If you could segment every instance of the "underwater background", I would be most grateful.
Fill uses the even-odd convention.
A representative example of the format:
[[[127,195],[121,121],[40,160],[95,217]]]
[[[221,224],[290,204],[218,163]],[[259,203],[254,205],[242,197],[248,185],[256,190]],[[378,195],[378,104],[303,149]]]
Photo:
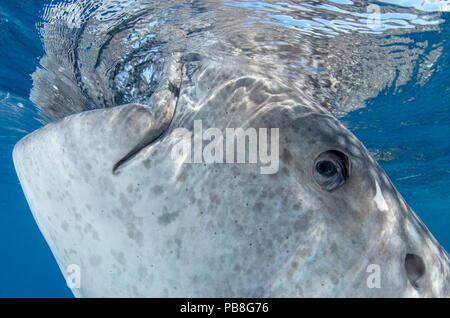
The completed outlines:
[[[434,236],[446,250],[450,251],[450,112],[450,13],[442,9],[436,1],[400,1],[389,1],[405,11],[421,3],[424,12],[437,13],[435,30],[410,32],[407,37],[413,41],[406,44],[409,48],[428,43],[418,54],[416,50],[392,50],[389,54],[416,54],[415,58],[418,62],[407,80],[398,76],[374,97],[368,98],[364,106],[345,110],[340,119],[365,145],[378,161],[401,194]],[[37,226],[29,209],[15,172],[12,160],[12,148],[23,136],[41,127],[40,114],[36,107],[28,98],[33,84],[31,76],[38,66],[44,50],[38,27],[46,13],[46,8],[57,5],[58,1],[28,0],[24,1],[0,0],[0,227],[0,297],[73,297],[53,256]],[[293,21],[290,10],[312,10],[316,8],[334,13],[333,22],[346,5],[346,14],[351,13],[352,6],[375,4],[383,7],[383,2],[372,2],[342,0],[338,1],[306,1],[302,8],[295,6],[300,2],[223,1],[223,6],[256,12],[254,18],[269,17],[282,27],[297,27],[296,32],[311,32],[305,25],[305,19]],[[389,17],[383,16],[381,25],[415,28],[413,24],[400,24],[401,18],[392,13]],[[326,20],[314,19],[312,26],[330,27]],[[411,10],[411,15],[418,13]],[[338,33],[340,28],[333,28]]]

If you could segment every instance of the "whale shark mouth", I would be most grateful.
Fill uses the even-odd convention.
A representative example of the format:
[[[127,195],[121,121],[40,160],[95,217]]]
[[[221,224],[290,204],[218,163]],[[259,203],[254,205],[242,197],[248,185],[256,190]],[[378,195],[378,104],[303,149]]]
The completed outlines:
[[[114,66],[114,70],[111,71],[109,80],[114,98],[114,104],[118,105],[131,103],[148,104],[151,97],[158,88],[160,82],[163,75],[164,63],[164,58],[160,50],[161,44],[153,41],[149,41],[141,46],[124,57]],[[96,63],[101,63],[100,55]]]
[[[122,53],[118,56],[107,48],[125,26],[121,24],[107,32],[107,37],[94,54],[94,44],[90,43],[86,49],[75,48],[70,53],[69,61],[61,61],[60,57],[61,51],[49,51],[41,61],[43,69],[39,69],[33,74],[34,86],[30,97],[36,104],[41,106],[43,112],[52,120],[57,120],[71,114],[92,109],[107,108],[118,105],[134,103],[150,106],[152,95],[158,90],[162,80],[165,62],[165,57],[162,51],[164,45],[153,38],[140,42],[138,46]],[[85,37],[91,38],[86,26],[80,28],[75,39],[75,46],[81,46]],[[169,87],[176,95],[179,88],[174,84]],[[51,83],[50,90],[46,88]]]
[[[180,92],[182,73],[182,67],[181,54],[174,54],[167,57],[161,73],[163,74],[159,81],[158,85],[148,98],[146,106],[152,117],[152,122],[149,130],[141,140],[121,159],[113,166],[112,170],[113,174],[117,174],[121,166],[131,159],[143,149],[158,139],[166,132],[170,125],[175,114],[176,109]],[[132,101],[135,98],[131,97]]]
[[[367,99],[378,95],[380,91],[391,87],[396,90],[411,79],[422,85],[432,70],[429,66],[440,56],[439,43],[419,43],[411,45],[410,33],[439,30],[440,16],[412,9],[407,10],[387,5],[380,14],[381,33],[368,22],[365,2],[359,3],[361,7],[330,2],[327,6],[317,6],[312,2],[306,1],[274,14],[276,7],[258,8],[242,6],[233,2],[220,5],[214,1],[181,4],[177,1],[150,2],[121,0],[113,3],[94,1],[73,2],[69,11],[65,2],[47,5],[40,29],[47,55],[40,60],[42,67],[33,74],[33,88],[29,97],[46,116],[43,121],[58,120],[68,115],[84,111],[133,103],[151,106],[151,99],[164,77],[164,68],[168,54],[181,51],[184,56],[198,56],[221,63],[234,60],[235,64],[254,65],[253,72],[274,81],[279,81],[295,89],[312,103],[316,103],[338,115],[363,107]],[[192,69],[187,69],[188,76]]]

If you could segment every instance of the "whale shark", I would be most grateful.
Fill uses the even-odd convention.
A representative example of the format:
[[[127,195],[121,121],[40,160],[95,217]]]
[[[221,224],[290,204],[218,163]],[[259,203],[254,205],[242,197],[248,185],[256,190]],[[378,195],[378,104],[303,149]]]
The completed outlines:
[[[360,63],[362,54],[347,49],[357,40],[361,51],[371,51],[376,37],[370,34],[344,34],[319,39],[306,35],[295,42],[277,26],[263,24],[252,27],[235,28],[233,23],[246,17],[246,11],[220,7],[219,1],[205,2],[201,11],[197,2],[181,7],[175,2],[143,1],[134,5],[119,5],[112,18],[92,0],[52,7],[47,12],[53,23],[44,23],[42,33],[46,54],[33,76],[34,86],[30,97],[43,113],[44,126],[26,136],[16,144],[13,153],[14,165],[24,193],[37,224],[68,282],[72,282],[76,271],[78,284],[68,284],[76,297],[450,297],[449,256],[398,192],[386,174],[362,143],[341,122],[333,104],[355,107],[389,83],[401,80],[414,66],[398,62],[397,74],[390,62],[376,64],[389,58],[385,50],[395,50],[395,46],[380,45],[381,54],[371,61],[381,68],[376,72],[369,72],[374,64]]]

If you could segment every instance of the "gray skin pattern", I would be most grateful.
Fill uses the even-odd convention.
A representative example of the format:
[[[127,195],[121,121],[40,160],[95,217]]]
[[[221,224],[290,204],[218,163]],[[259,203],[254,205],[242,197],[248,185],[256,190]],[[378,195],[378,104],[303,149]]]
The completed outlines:
[[[318,93],[322,82],[310,76],[283,79],[275,71],[287,65],[276,60],[275,48],[263,46],[257,41],[284,35],[277,29],[262,28],[259,35],[254,32],[224,32],[222,39],[209,38],[211,28],[190,26],[189,16],[182,16],[182,28],[168,22],[159,27],[160,43],[174,43],[184,46],[163,49],[161,75],[148,103],[114,103],[114,93],[104,73],[122,56],[128,36],[122,23],[110,39],[103,34],[107,28],[92,18],[87,26],[74,33],[82,44],[99,35],[90,50],[79,49],[78,54],[66,54],[66,49],[79,47],[56,37],[66,32],[57,23],[47,25],[43,33],[47,56],[40,61],[44,68],[33,74],[34,84],[31,98],[54,121],[23,138],[14,148],[13,160],[21,184],[32,213],[64,276],[71,279],[70,264],[80,268],[80,286],[71,288],[76,297],[450,297],[449,256],[396,190],[384,172],[359,140],[341,124]],[[276,173],[262,175],[261,170],[267,163],[188,163],[172,156],[172,151],[182,140],[179,127],[193,132],[195,120],[201,120],[203,129],[215,128],[224,133],[226,128],[279,128],[278,163]],[[333,66],[333,54],[352,53],[347,47],[355,38],[344,38],[320,45],[309,45],[306,38],[291,46],[284,44],[284,55],[311,57],[311,65],[320,69],[330,64],[329,74],[356,74],[355,57],[348,58],[352,72],[337,72],[345,66]],[[371,79],[396,74],[393,70],[362,71],[359,80],[339,81],[330,77],[329,87],[342,94],[355,95],[357,86],[370,87],[383,84]],[[317,164],[320,160],[336,163],[342,176],[339,187],[323,187],[327,180],[317,175]],[[137,18],[125,21],[151,28],[141,13]],[[227,48],[237,55],[232,59],[220,54]],[[204,42],[184,34],[205,35]],[[200,45],[210,56],[203,56],[194,46]],[[361,36],[359,48],[364,49],[363,41],[372,41]],[[176,36],[189,42],[166,40]],[[223,21],[234,16],[225,11]],[[215,13],[210,20],[220,26]],[[391,67],[389,63],[378,63],[379,67]],[[248,58],[240,57],[246,52],[252,53]],[[360,62],[361,68],[373,66]],[[85,58],[84,54],[92,54],[93,59]],[[323,66],[313,59],[323,59]],[[246,12],[235,10],[237,16]],[[390,54],[380,54],[384,60]],[[121,67],[130,60],[124,59]]]
[[[77,264],[81,270],[81,287],[72,290],[76,296],[95,297],[115,296],[210,297],[385,297],[449,296],[449,256],[410,208],[366,149],[345,127],[326,110],[302,99],[288,87],[252,75],[245,65],[231,73],[227,64],[203,63],[193,76],[187,76],[186,62],[180,70],[182,75],[173,118],[165,131],[152,142],[141,143],[161,127],[161,116],[152,114],[146,106],[133,104],[79,113],[47,125],[22,139],[15,147],[13,155],[16,169],[31,210],[63,273],[70,264]],[[194,120],[202,120],[203,127],[214,127],[224,131],[226,127],[279,128],[279,171],[273,174],[260,174],[260,164],[226,164],[182,163],[171,159],[171,149],[180,140],[175,128],[184,127],[193,132]],[[343,185],[331,191],[322,188],[313,177],[316,157],[329,150],[339,151],[348,157],[348,176]],[[369,288],[367,282],[371,272],[366,271],[371,263],[380,267],[380,288]],[[142,148],[113,171],[114,166],[140,144]],[[409,264],[405,261],[408,254],[413,255]],[[175,60],[173,73],[180,63]]]

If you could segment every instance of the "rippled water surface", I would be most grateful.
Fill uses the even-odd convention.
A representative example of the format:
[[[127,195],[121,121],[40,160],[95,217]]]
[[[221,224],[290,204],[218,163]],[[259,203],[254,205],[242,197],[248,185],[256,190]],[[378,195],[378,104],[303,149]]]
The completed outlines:
[[[81,111],[130,103],[148,104],[159,83],[165,63],[173,54],[182,53],[185,59],[213,60],[236,69],[249,69],[253,74],[297,89],[306,103],[319,104],[333,112],[360,139],[379,161],[397,188],[443,246],[450,250],[449,216],[450,190],[450,117],[449,52],[450,18],[443,1],[394,1],[376,2],[341,0],[335,1],[42,1],[20,2],[5,0],[0,4],[0,35],[3,45],[0,49],[0,90],[1,186],[2,262],[0,274],[0,296],[71,296],[46,244],[38,231],[20,188],[11,160],[12,147],[21,137],[48,122]]]

